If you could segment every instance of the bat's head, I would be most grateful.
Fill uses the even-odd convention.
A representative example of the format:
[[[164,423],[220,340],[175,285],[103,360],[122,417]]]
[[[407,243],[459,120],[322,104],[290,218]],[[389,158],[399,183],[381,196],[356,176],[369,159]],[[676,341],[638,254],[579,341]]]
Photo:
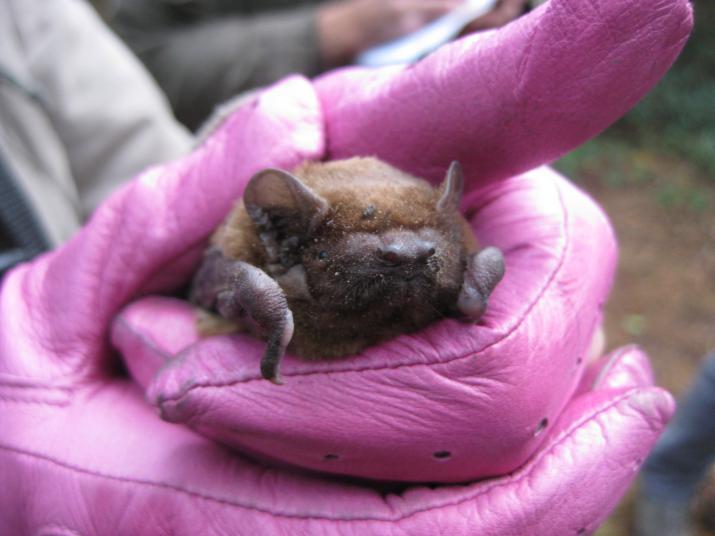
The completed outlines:
[[[244,204],[255,224],[267,255],[267,270],[275,276],[290,271],[305,279],[299,286],[324,310],[349,311],[430,307],[444,311],[446,304],[455,304],[462,282],[466,259],[465,224],[458,211],[463,185],[461,167],[455,162],[451,165],[442,184],[437,188],[374,159],[355,159],[299,168],[295,175],[276,169],[263,170],[251,180],[244,195]],[[303,267],[300,271],[290,270],[295,266]]]

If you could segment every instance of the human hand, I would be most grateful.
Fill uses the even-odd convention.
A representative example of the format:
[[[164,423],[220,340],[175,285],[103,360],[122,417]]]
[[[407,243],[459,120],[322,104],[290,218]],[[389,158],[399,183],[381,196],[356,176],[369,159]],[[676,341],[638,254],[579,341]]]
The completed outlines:
[[[376,44],[396,38],[416,30],[435,18],[446,13],[460,4],[461,0],[343,0],[326,4],[318,10],[317,25],[321,51],[325,65],[334,66],[349,62],[355,56],[362,51]]]
[[[600,230],[597,247],[613,247],[608,227],[582,194],[547,170],[504,181],[577,145],[617,117],[662,75],[682,45],[691,21],[686,0],[667,0],[659,4],[602,0],[578,4],[584,13],[574,18],[575,3],[552,1],[549,7],[494,35],[489,42],[467,37],[411,69],[345,70],[316,82],[317,97],[306,82],[292,79],[247,104],[191,156],[177,163],[150,170],[103,205],[80,235],[67,246],[7,275],[0,293],[0,469],[0,526],[14,534],[300,533],[351,534],[402,532],[413,534],[468,533],[503,536],[530,533],[535,536],[591,532],[625,487],[672,409],[668,397],[652,387],[643,355],[626,351],[604,368],[579,368],[576,357],[587,348],[607,281],[592,258],[569,248],[591,248],[587,240],[563,240],[585,222]],[[176,288],[196,268],[207,234],[220,221],[253,172],[266,166],[290,167],[302,158],[338,158],[356,153],[381,155],[410,171],[437,181],[450,159],[463,161],[471,192],[488,202],[490,188],[515,186],[525,208],[553,209],[548,219],[523,219],[524,227],[538,227],[557,247],[544,250],[516,242],[506,266],[513,283],[546,282],[543,301],[535,284],[520,316],[492,306],[492,324],[474,328],[472,341],[462,325],[450,332],[467,344],[424,347],[408,339],[396,355],[413,362],[423,356],[451,362],[415,364],[430,391],[435,381],[471,396],[489,392],[480,402],[486,421],[468,421],[475,411],[449,413],[450,440],[467,441],[474,430],[490,440],[485,427],[494,422],[505,431],[518,405],[498,402],[531,379],[529,413],[554,415],[545,427],[530,428],[526,447],[534,455],[512,475],[464,486],[411,487],[398,496],[367,485],[352,484],[250,461],[187,429],[160,421],[137,386],[115,371],[105,335],[119,308],[147,292]],[[317,417],[306,426],[299,405],[278,400],[289,424],[278,437],[261,434],[266,422],[274,425],[275,392],[252,398],[264,388],[291,389],[324,377],[308,394],[327,397],[347,371],[328,372],[338,363],[324,363],[325,373],[293,377],[281,388],[249,381],[250,391],[221,386],[223,367],[211,349],[225,350],[226,339],[203,340],[205,351],[156,371],[167,355],[150,355],[151,339],[134,338],[134,348],[121,348],[136,374],[158,394],[183,387],[169,383],[201,371],[205,394],[215,393],[217,416],[225,415],[227,396],[239,410],[247,402],[264,408],[240,424],[263,453],[281,450],[280,444],[293,444],[293,452],[314,455],[314,442],[332,431]],[[542,304],[574,304],[573,297],[584,299],[584,312],[563,340],[574,352],[543,350],[561,338],[544,332]],[[140,326],[165,335],[160,346],[173,355],[194,341],[167,306],[149,311],[138,301],[146,314]],[[211,396],[184,405],[161,401],[180,420],[211,436]],[[510,316],[524,319],[477,359],[451,360],[503,327]],[[261,343],[238,338],[231,373],[254,370]],[[418,416],[404,405],[406,420],[388,420],[386,430],[423,428],[442,414],[425,411]],[[484,237],[497,239],[487,217],[501,207],[498,202],[473,215]],[[543,264],[554,270],[552,279],[519,274],[523,267]],[[384,348],[340,366],[379,362]],[[386,445],[395,453],[404,448],[405,434],[395,434]],[[530,456],[517,448],[501,458],[511,465]],[[392,377],[366,369],[359,385]],[[574,316],[572,310],[547,313],[551,322]],[[522,354],[499,352],[518,337]],[[467,384],[462,379],[479,380],[483,371],[493,381]],[[312,404],[313,415],[336,409]],[[570,47],[556,46],[564,36],[569,31]],[[562,387],[552,395],[547,391],[554,381]],[[439,466],[431,459],[416,470]],[[606,61],[616,50],[620,62]],[[490,434],[497,447],[502,435]]]
[[[499,246],[505,253],[507,274],[494,293],[483,324],[470,330],[447,321],[367,350],[350,360],[306,363],[287,356],[283,371],[288,384],[280,389],[261,381],[256,367],[263,343],[243,336],[184,341],[181,345],[141,345],[142,340],[163,341],[192,331],[185,308],[151,301],[132,305],[116,328],[115,338],[139,382],[150,387],[148,397],[166,419],[187,423],[209,436],[251,452],[310,468],[365,477],[425,481],[458,481],[501,473],[517,468],[538,449],[544,435],[523,435],[545,419],[551,423],[569,402],[587,362],[587,348],[599,321],[615,258],[612,232],[601,212],[581,193],[548,169],[525,170],[553,159],[618,117],[665,71],[684,41],[690,21],[687,3],[672,4],[669,39],[656,27],[644,29],[642,24],[652,18],[650,10],[633,1],[627,9],[641,38],[636,49],[630,33],[591,31],[615,26],[622,18],[622,3],[603,1],[596,10],[584,3],[578,25],[567,25],[571,47],[554,46],[564,37],[556,31],[573,18],[574,5],[554,3],[499,32],[462,39],[410,68],[346,69],[324,75],[315,85],[326,117],[326,156],[334,159],[369,153],[437,183],[452,157],[465,162],[465,194],[462,208],[483,244]],[[435,438],[452,438],[449,450],[482,454],[436,465],[423,453],[436,451]],[[420,401],[433,401],[416,419],[401,417],[405,409],[421,407],[408,397],[413,394]],[[349,438],[340,461],[323,459],[336,445],[337,435]],[[152,328],[158,310],[173,318],[168,327]],[[454,429],[477,422],[491,424],[464,435]],[[165,361],[167,353],[177,356],[157,373],[151,357]],[[618,63],[606,61],[614,49],[621,51]],[[383,438],[374,426],[389,421]],[[377,405],[364,393],[381,393]],[[573,97],[587,91],[588,101]]]

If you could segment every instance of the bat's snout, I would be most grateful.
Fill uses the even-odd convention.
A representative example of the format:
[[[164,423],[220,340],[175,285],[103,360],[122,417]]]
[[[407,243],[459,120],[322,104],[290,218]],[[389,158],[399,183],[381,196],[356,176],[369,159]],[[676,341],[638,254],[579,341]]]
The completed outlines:
[[[411,233],[403,233],[405,234],[390,237],[379,247],[377,253],[380,259],[386,264],[390,266],[396,266],[420,263],[424,263],[436,253],[436,247],[434,242],[420,238]]]

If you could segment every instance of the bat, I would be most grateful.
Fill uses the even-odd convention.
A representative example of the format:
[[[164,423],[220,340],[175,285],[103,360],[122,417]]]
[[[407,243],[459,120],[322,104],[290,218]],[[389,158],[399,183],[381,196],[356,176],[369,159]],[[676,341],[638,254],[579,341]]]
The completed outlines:
[[[464,183],[460,164],[452,162],[439,188],[374,158],[369,157],[325,162],[306,162],[292,172],[265,168],[251,178],[241,199],[213,235],[192,283],[189,299],[200,308],[198,330],[204,336],[244,329],[267,340],[261,363],[261,376],[280,385],[279,362],[287,348],[304,359],[333,358],[355,354],[364,348],[403,333],[413,332],[439,319],[450,317],[476,322],[484,312],[490,295],[505,271],[502,253],[493,246],[480,250],[470,227],[458,211]]]

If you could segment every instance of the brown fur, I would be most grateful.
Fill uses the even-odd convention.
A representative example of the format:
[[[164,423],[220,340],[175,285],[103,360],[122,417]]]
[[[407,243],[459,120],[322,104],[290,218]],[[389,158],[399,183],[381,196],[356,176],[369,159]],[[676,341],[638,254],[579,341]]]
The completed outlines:
[[[292,172],[315,192],[327,200],[333,209],[331,217],[336,227],[351,232],[365,231],[370,232],[382,231],[389,227],[403,227],[411,229],[438,225],[434,207],[441,192],[431,186],[428,182],[403,172],[378,159],[367,157],[357,157],[349,159],[327,162],[304,162]],[[225,221],[212,236],[212,244],[220,246],[226,256],[245,261],[261,267],[265,259],[262,245],[256,234],[255,227],[240,199]],[[465,247],[470,254],[479,248],[467,222],[462,218],[460,222]],[[362,218],[363,210],[370,205],[376,206],[376,217],[366,220]]]

